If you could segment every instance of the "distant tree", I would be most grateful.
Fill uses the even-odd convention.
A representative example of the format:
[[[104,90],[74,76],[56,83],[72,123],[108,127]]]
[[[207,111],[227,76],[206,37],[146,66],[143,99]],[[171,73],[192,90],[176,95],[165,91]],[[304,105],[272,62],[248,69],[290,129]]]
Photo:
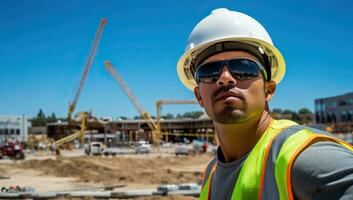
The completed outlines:
[[[145,119],[140,115],[136,115],[132,118],[135,120],[140,119]],[[149,116],[153,119],[156,119],[156,117],[152,115]]]
[[[65,117],[61,117],[57,118],[57,121],[61,121],[62,122],[67,121],[67,118]]]
[[[121,116],[119,117],[118,118],[118,119],[125,120],[129,119],[129,118],[125,116]]]
[[[298,112],[302,124],[309,124],[314,122],[314,117],[312,112],[307,108],[301,108]],[[328,120],[334,120],[330,115],[330,119]]]
[[[276,108],[275,107],[272,111],[272,113],[278,114],[282,114],[283,113],[282,109]]]
[[[302,108],[297,112],[300,114],[312,114],[312,112],[307,108]]]
[[[288,109],[285,110],[281,113],[284,115],[292,115],[296,112]]]
[[[271,116],[275,119],[280,119],[283,111],[281,110],[283,109],[274,108],[270,113]]]
[[[161,118],[166,119],[173,119],[174,117],[174,115],[170,113],[165,114],[167,115],[162,115]]]
[[[310,116],[312,113],[309,109],[305,108],[301,108],[298,112],[293,111],[289,109],[281,110],[283,109],[274,108],[271,113],[271,116],[275,119],[285,119],[292,120],[300,124],[305,124],[312,123],[313,121],[312,117]],[[308,116],[301,116],[303,115],[310,115]]]
[[[46,123],[58,122],[57,121],[57,119],[55,113],[52,113],[52,115],[47,117],[46,119]]]
[[[297,113],[295,112],[293,112],[291,119],[292,120],[301,124],[302,123],[301,119]]]
[[[40,109],[35,118],[32,118],[32,126],[45,126],[46,124],[46,117],[43,111],[41,110],[43,109]]]
[[[205,113],[201,111],[192,111],[190,112],[186,112],[183,114],[179,114],[175,117],[178,119],[185,118],[189,118],[196,119],[203,115]]]
[[[44,111],[43,113],[42,109],[40,109],[37,115],[38,120],[39,119],[41,119],[45,120],[46,117]]]
[[[40,109],[36,116],[31,119],[32,125],[33,126],[46,126],[47,123],[51,123],[59,121],[66,121],[66,118],[62,117],[57,118],[55,113],[53,113],[50,115],[46,116],[42,109]]]

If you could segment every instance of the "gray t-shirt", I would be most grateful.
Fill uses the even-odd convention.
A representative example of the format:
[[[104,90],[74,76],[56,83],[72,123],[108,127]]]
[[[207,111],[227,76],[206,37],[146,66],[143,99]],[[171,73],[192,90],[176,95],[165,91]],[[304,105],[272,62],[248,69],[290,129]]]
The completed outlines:
[[[294,163],[292,170],[292,188],[296,200],[353,200],[353,153],[342,146],[332,142],[318,142],[304,150],[298,157]],[[213,165],[217,161],[217,166],[212,179],[210,195],[210,200],[230,200],[232,195],[233,190],[241,168],[248,154],[237,160],[232,162],[225,162],[221,148],[219,147],[217,151],[217,156],[211,160],[206,170],[206,181]]]

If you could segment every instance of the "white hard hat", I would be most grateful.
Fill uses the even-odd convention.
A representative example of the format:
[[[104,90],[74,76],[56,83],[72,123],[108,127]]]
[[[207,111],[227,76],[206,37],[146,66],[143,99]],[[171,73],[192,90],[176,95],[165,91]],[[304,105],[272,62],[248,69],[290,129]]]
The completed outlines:
[[[258,53],[264,55],[266,58],[271,76],[270,80],[274,81],[277,85],[281,81],[285,73],[285,62],[283,57],[281,54],[273,44],[269,34],[261,24],[251,17],[242,13],[234,11],[230,11],[224,8],[220,8],[212,11],[212,13],[197,24],[189,36],[185,52],[179,60],[177,66],[178,75],[181,81],[188,89],[193,90],[197,85],[194,79],[193,72],[193,68],[198,55],[203,52],[208,48],[215,46],[214,49],[220,49],[217,51],[222,51],[222,47],[217,47],[217,45],[229,42],[238,45],[247,46],[250,48],[256,49]]]

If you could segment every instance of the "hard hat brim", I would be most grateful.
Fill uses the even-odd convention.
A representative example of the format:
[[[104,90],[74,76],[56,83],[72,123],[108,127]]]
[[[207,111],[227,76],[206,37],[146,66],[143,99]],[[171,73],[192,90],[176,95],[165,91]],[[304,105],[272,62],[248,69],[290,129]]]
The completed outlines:
[[[217,43],[228,41],[240,42],[242,43],[249,44],[254,46],[261,47],[268,56],[272,59],[270,63],[271,63],[271,80],[278,84],[283,79],[286,70],[284,58],[278,49],[271,44],[265,41],[253,38],[245,37],[232,37],[228,38],[223,38],[218,40],[214,40],[197,46],[186,51],[180,58],[177,64],[177,72],[180,80],[189,90],[193,91],[197,84],[193,77],[188,78],[184,69],[189,67],[192,59],[192,55],[196,52],[200,53],[204,49]]]

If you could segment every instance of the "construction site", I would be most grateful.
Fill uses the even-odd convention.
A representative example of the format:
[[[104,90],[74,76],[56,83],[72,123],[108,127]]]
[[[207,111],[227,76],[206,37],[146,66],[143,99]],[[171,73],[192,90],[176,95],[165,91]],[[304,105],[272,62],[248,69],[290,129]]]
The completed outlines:
[[[103,18],[100,22],[77,90],[73,100],[69,107],[66,121],[46,123],[47,135],[41,135],[26,134],[28,140],[26,144],[17,138],[7,137],[1,146],[0,157],[0,168],[1,198],[22,198],[45,199],[51,198],[58,199],[86,198],[157,199],[195,199],[199,195],[203,172],[206,164],[214,155],[216,148],[215,131],[212,123],[208,117],[204,115],[197,119],[180,119],[161,120],[161,107],[169,104],[197,104],[196,100],[156,100],[156,107],[157,116],[153,119],[144,109],[121,76],[108,60],[104,64],[106,69],[128,97],[141,118],[136,120],[121,120],[115,121],[97,118],[90,112],[76,111],[76,107],[95,56],[107,19]],[[10,130],[5,136],[13,134]]]
[[[108,56],[104,62],[95,61],[96,54],[105,54],[98,49],[106,48],[100,42],[107,32],[108,18],[100,18],[98,28],[94,23],[95,37],[90,39],[91,46],[86,50],[84,58],[78,53],[71,56],[85,60],[85,65],[80,67],[80,76],[71,79],[79,80],[73,88],[74,96],[65,91],[57,92],[69,96],[70,102],[60,100],[65,107],[64,117],[56,119],[55,115],[51,120],[35,124],[35,119],[22,114],[0,116],[0,199],[125,199],[148,200],[196,200],[200,195],[206,168],[211,159],[222,151],[218,149],[219,143],[213,122],[201,108],[195,116],[166,117],[165,107],[173,106],[182,107],[200,105],[196,98],[175,98],[170,91],[163,93],[163,97],[156,95],[152,112],[148,111],[145,99],[137,98],[140,94],[133,91],[132,83],[118,72],[125,66]],[[314,99],[315,112],[303,109],[297,113],[280,109],[268,110],[270,119],[288,119],[303,125],[329,132],[348,143],[353,144],[353,92],[348,94]],[[94,73],[95,68],[102,68],[113,84],[123,94],[121,99],[128,99],[129,109],[136,117],[124,117],[114,110],[112,116],[103,117],[101,113],[95,114],[95,105],[89,105],[87,110],[81,110],[77,108],[82,101],[82,94],[87,84],[88,75]],[[134,48],[149,52],[142,45],[156,45],[148,43],[142,44],[137,38],[127,37],[119,39],[132,41],[130,46],[121,45],[118,49],[110,50],[117,54],[122,50]],[[121,28],[144,35],[155,27],[151,26],[142,30],[126,27]],[[56,91],[55,82],[42,99],[52,101],[49,90]],[[168,21],[166,31],[177,32],[177,28]],[[154,96],[148,93],[154,91],[154,86],[144,87],[143,82],[137,86],[148,89],[147,96]],[[104,104],[112,96],[97,94]],[[280,97],[296,99],[288,93]],[[161,84],[169,84],[169,80],[162,78]],[[155,57],[145,62],[155,64]],[[28,101],[35,99],[34,95],[28,95]],[[115,102],[118,108],[126,106]],[[157,75],[148,77],[148,79],[155,79]],[[218,72],[223,73],[223,65]],[[152,17],[155,22],[161,19]],[[214,174],[215,166],[210,173]],[[39,105],[33,102],[33,107]],[[256,72],[260,73],[258,67]],[[125,15],[135,15],[130,13]]]

